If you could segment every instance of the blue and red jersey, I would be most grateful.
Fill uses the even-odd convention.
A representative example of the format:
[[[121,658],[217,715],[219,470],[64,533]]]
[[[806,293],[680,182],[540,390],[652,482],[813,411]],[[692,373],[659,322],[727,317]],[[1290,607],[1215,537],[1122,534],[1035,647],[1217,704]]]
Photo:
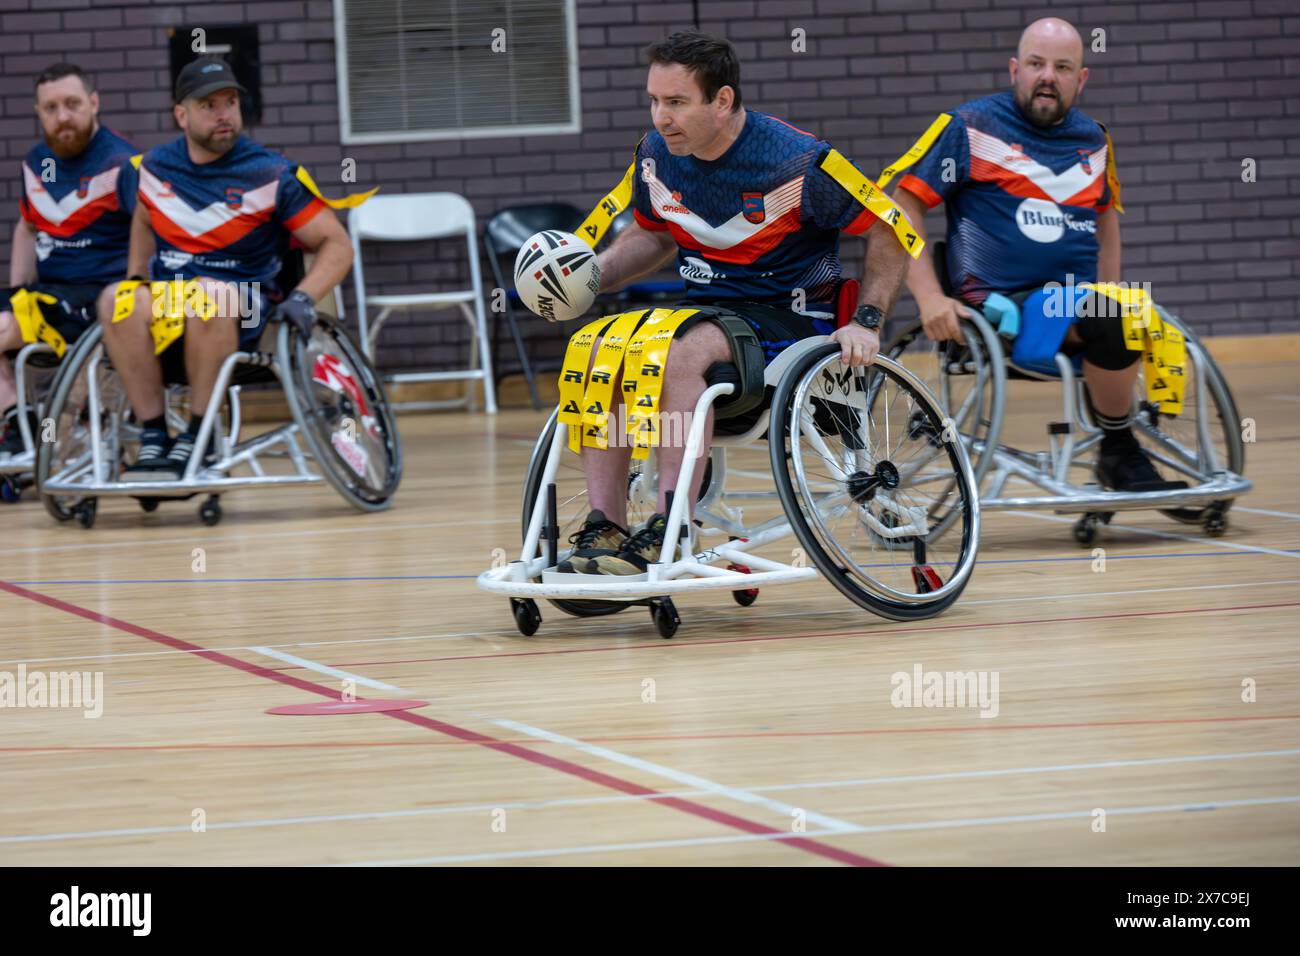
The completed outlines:
[[[1065,280],[1071,273],[1077,282],[1096,281],[1098,256],[1097,219],[1114,201],[1107,181],[1108,143],[1103,127],[1077,109],[1070,109],[1060,124],[1042,129],[1024,118],[1009,91],[970,101],[951,111],[952,120],[922,158],[901,179],[898,185],[932,207],[947,203],[947,269],[956,296],[978,305],[992,292],[1012,292]]]
[[[130,223],[134,210],[136,188],[134,170],[128,161],[137,150],[120,136],[101,125],[82,153],[72,159],[60,159],[43,141],[31,149],[22,163],[23,193],[20,202],[20,215],[36,232],[36,266],[40,283],[108,284],[126,276]]]
[[[840,231],[862,236],[876,218],[818,166],[831,147],[828,143],[775,117],[749,109],[742,132],[725,154],[713,161],[671,154],[658,131],[650,131],[638,149],[633,198],[635,220],[645,229],[669,232],[678,245],[678,269],[686,284],[686,299],[704,304],[747,299],[792,309],[800,300],[795,290],[803,290],[804,314],[825,317],[834,316],[834,297],[842,274],[838,249]]]
[[[327,207],[296,178],[296,166],[283,156],[243,136],[219,159],[199,165],[190,160],[184,136],[146,152],[139,167],[139,199],[148,210],[158,249],[150,265],[152,279],[209,277],[231,282],[260,283],[264,291],[273,292],[291,234]]]

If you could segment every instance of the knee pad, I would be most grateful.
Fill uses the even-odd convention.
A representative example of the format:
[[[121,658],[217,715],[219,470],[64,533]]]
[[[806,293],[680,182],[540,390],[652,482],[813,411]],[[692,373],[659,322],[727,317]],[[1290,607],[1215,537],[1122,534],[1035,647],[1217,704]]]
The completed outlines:
[[[1104,296],[1090,291],[1078,301],[1076,326],[1077,332],[1084,343],[1083,355],[1088,362],[1102,369],[1116,371],[1128,368],[1141,357],[1142,352],[1127,348],[1124,336],[1124,320],[1116,303]]]
[[[734,418],[745,414],[763,402],[765,393],[764,376],[765,356],[756,332],[743,318],[728,310],[717,307],[704,307],[679,329],[677,335],[682,335],[699,321],[711,321],[721,329],[727,337],[732,356],[731,362],[714,362],[705,372],[706,385],[726,383],[736,386],[736,391],[720,400],[715,406],[715,416],[718,420]]]

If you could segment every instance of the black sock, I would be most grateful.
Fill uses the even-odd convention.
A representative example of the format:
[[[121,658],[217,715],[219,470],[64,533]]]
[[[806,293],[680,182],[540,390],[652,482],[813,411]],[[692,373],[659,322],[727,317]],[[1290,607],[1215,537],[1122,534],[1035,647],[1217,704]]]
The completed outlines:
[[[167,431],[167,423],[165,415],[142,421],[142,428],[158,430],[165,432]]]
[[[4,409],[0,414],[0,420],[8,420],[12,418],[16,418],[17,412],[17,403]]]
[[[204,416],[202,412],[196,415],[192,415],[187,430],[189,434],[197,437]]]

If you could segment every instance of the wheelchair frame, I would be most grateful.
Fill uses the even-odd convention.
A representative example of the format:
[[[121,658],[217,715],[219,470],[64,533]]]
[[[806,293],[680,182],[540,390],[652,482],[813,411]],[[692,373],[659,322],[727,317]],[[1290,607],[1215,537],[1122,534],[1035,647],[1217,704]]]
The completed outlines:
[[[211,401],[200,424],[195,448],[205,448],[216,432],[216,461],[205,465],[202,454],[192,455],[180,480],[118,481],[111,476],[121,467],[123,435],[139,431],[139,425],[125,421],[131,413],[123,395],[118,408],[105,408],[98,372],[108,360],[99,325],[86,331],[60,369],[47,411],[58,419],[83,365],[87,367],[87,423],[89,447],[52,473],[53,444],[42,445],[37,454],[37,483],[48,510],[60,521],[75,517],[84,528],[93,526],[99,496],[136,497],[145,511],[153,511],[161,500],[184,500],[205,492],[209,495],[198,512],[204,524],[214,525],[222,518],[218,494],[229,489],[256,486],[280,486],[328,482],[361,511],[386,508],[401,478],[400,440],[378,376],[340,322],[322,315],[316,326],[344,345],[357,372],[369,380],[355,387],[369,386],[368,398],[384,415],[384,440],[391,464],[391,486],[369,499],[350,486],[330,454],[307,424],[308,411],[291,378],[291,349],[297,345],[289,325],[281,324],[277,330],[275,354],[260,350],[236,351],[224,358],[213,387],[213,396],[227,395],[230,409],[229,429],[219,429],[223,401]],[[231,382],[240,365],[266,369],[278,380],[293,420],[242,442],[238,438],[242,423],[240,385]],[[264,458],[287,459],[293,467],[290,474],[268,474],[261,465]],[[168,416],[176,424],[172,402],[187,386],[168,386]],[[246,465],[252,474],[230,477],[229,470]],[[105,414],[114,425],[113,435],[105,435]],[[59,502],[59,498],[77,498],[70,507]],[[306,449],[299,444],[299,434],[305,438]]]
[[[527,636],[535,633],[542,620],[535,600],[647,603],[660,635],[668,639],[681,623],[671,596],[703,590],[732,590],[740,604],[752,603],[758,587],[812,580],[823,576],[819,568],[784,563],[754,554],[754,550],[789,535],[795,528],[784,500],[782,515],[751,526],[744,525],[742,511],[725,503],[726,449],[749,446],[769,428],[771,408],[765,409],[756,424],[740,436],[714,436],[713,474],[695,509],[701,535],[726,534],[731,540],[696,552],[689,546],[687,507],[710,405],[735,389],[730,383],[708,386],[697,401],[676,486],[668,496],[669,510],[660,558],[639,575],[605,576],[559,572],[555,567],[571,553],[559,549],[555,494],[555,477],[567,444],[567,429],[557,425],[557,408],[534,449],[528,472],[532,475],[541,454],[546,456],[541,482],[527,518],[527,527],[519,559],[479,574],[476,583],[483,591],[509,596],[518,629]],[[965,487],[970,489],[969,547],[947,581],[919,580],[914,602],[918,609],[942,601],[941,611],[962,591],[974,566],[979,534],[979,507],[969,461],[962,443],[947,443],[962,468]],[[880,500],[906,522],[887,526],[875,520],[872,531],[886,539],[918,539],[930,531],[926,515],[897,504],[882,491]],[[828,341],[823,335],[800,341],[781,352],[765,370],[765,385],[776,386],[792,366]],[[895,362],[880,360],[937,411],[940,406],[922,382]],[[657,470],[650,467],[656,456],[653,450],[643,473],[651,478],[635,491],[651,502],[657,499]],[[779,492],[741,492],[747,498],[780,498]]]
[[[29,411],[35,411],[39,419],[42,403],[29,396],[30,386],[27,379],[27,368],[30,359],[36,355],[45,353],[54,354],[54,349],[42,342],[26,343],[18,351],[13,363],[17,401],[17,422],[24,445],[24,452],[0,458],[0,499],[6,502],[17,502],[23,489],[35,483],[34,474],[37,446],[36,437],[31,432],[28,416]]]
[[[1223,514],[1234,498],[1251,491],[1252,483],[1219,460],[1208,421],[1211,381],[1217,377],[1234,417],[1236,410],[1225,381],[1198,340],[1175,316],[1156,306],[1163,320],[1183,332],[1193,373],[1201,378],[1194,389],[1198,448],[1189,451],[1142,417],[1135,418],[1135,428],[1158,445],[1156,449],[1146,446],[1156,461],[1196,482],[1187,488],[1137,492],[1105,491],[1097,485],[1077,485],[1068,480],[1071,467],[1091,467],[1089,455],[1103,435],[1089,413],[1082,377],[1075,374],[1072,359],[1059,352],[1055,356],[1062,396],[1062,418],[1048,425],[1048,450],[1030,453],[1000,443],[1006,396],[1006,358],[1000,338],[980,311],[973,310],[966,322],[976,330],[994,372],[990,379],[994,393],[987,435],[974,436],[964,433],[965,413],[956,424],[978,465],[976,471],[983,490],[979,500],[984,510],[1050,510],[1060,514],[1083,513],[1075,528],[1076,539],[1085,544],[1095,539],[1097,522],[1108,523],[1113,512],[1196,507],[1206,509],[1204,524],[1211,535],[1221,533],[1226,525]],[[1027,482],[1046,494],[1009,495],[1007,485],[1012,479]],[[954,372],[979,372],[968,363],[959,370],[940,362],[940,373],[944,378],[943,394],[948,397],[948,377]],[[884,351],[892,352],[906,335],[893,340]]]

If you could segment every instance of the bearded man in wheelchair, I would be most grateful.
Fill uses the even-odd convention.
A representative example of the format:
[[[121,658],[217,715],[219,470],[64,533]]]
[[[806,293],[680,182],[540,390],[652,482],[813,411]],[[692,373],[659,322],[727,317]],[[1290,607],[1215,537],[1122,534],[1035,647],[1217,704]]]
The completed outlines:
[[[1083,375],[1092,420],[1102,431],[1095,474],[1102,487],[1119,492],[1169,491],[1188,487],[1184,481],[1164,481],[1131,428],[1134,388],[1147,344],[1149,392],[1165,399],[1163,411],[1179,411],[1183,360],[1175,358],[1165,364],[1164,339],[1181,349],[1182,333],[1173,328],[1163,337],[1150,298],[1121,284],[1120,197],[1113,147],[1106,129],[1073,106],[1089,78],[1078,33],[1066,21],[1046,17],[1028,26],[1010,63],[1012,90],[970,101],[941,116],[908,156],[915,165],[900,179],[894,198],[920,231],[925,211],[944,203],[948,218],[948,242],[929,246],[909,269],[908,286],[917,301],[925,334],[933,341],[964,341],[962,322],[979,306],[1004,339],[1014,339],[1008,360],[1013,372],[1047,379],[1060,374],[1054,357],[1062,352]]]

